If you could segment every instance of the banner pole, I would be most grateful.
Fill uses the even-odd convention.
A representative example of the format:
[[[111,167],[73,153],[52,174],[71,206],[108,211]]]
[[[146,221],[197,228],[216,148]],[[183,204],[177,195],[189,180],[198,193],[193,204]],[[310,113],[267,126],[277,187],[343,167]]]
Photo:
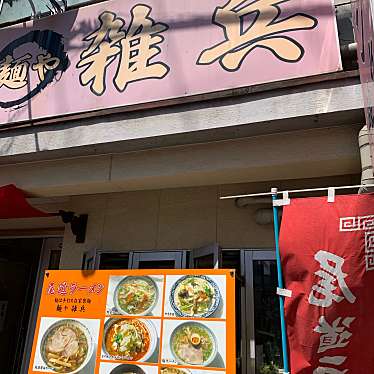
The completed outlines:
[[[284,369],[284,373],[289,374],[288,350],[287,349],[287,338],[285,318],[284,307],[284,296],[279,295],[280,316],[281,324],[282,349]],[[282,289],[284,288],[280,254],[279,241],[279,230],[278,211],[278,207],[273,205],[274,231],[275,242],[276,250],[277,274],[278,278],[278,288]],[[277,199],[278,189],[273,187],[271,190],[273,203]]]

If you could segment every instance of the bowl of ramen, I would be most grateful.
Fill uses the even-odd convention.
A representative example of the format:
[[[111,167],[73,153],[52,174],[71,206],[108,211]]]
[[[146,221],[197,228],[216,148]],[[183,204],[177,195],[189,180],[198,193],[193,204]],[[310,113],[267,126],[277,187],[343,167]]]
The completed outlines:
[[[185,365],[208,366],[213,362],[216,357],[218,351],[216,338],[212,331],[208,327],[201,323],[197,322],[185,322],[175,328],[170,337],[170,345],[173,356],[179,364]]]
[[[161,374],[191,374],[191,371],[187,370],[188,369],[184,369],[169,367],[164,367],[162,368],[161,369]]]
[[[87,365],[91,358],[94,350],[93,345],[92,338],[86,326],[76,320],[68,319],[64,319],[58,321],[49,327],[43,336],[40,347],[41,349],[41,355],[43,360],[47,366],[56,372],[73,374],[79,372]]]
[[[121,319],[113,318],[107,320],[104,327],[103,350],[105,353],[115,359],[129,361],[137,361],[142,362],[146,361],[152,356],[156,349],[158,340],[157,337],[157,333],[154,325],[150,320],[130,319]]]
[[[119,314],[135,316],[141,316],[150,314],[157,302],[158,298],[158,289],[156,284],[152,278],[147,276],[128,276],[121,280],[121,281],[117,286],[114,293],[114,304]]]
[[[122,364],[118,366],[111,371],[110,374],[146,374],[146,373],[143,369],[136,365],[130,364]]]
[[[214,314],[217,310],[221,302],[221,297],[219,289],[216,283],[209,277],[201,275],[202,276],[185,276],[179,279],[172,287],[170,295],[170,303],[175,313],[181,317],[208,317]]]

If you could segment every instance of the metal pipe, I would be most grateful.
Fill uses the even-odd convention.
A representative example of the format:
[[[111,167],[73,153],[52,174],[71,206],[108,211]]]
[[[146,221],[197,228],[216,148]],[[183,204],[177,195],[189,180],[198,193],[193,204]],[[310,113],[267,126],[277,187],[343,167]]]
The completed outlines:
[[[282,351],[284,368],[284,373],[289,374],[288,350],[287,343],[287,336],[285,319],[284,306],[284,297],[280,295],[279,296],[280,317],[281,323]],[[283,290],[284,287],[280,253],[279,242],[279,230],[278,211],[278,207],[273,205],[274,232],[276,251],[277,272],[278,282],[278,287]],[[278,192],[277,188],[272,188],[271,191],[273,201],[277,199]]]
[[[284,192],[288,192],[289,194],[294,193],[314,192],[315,191],[327,191],[332,188],[333,189],[337,190],[346,189],[355,189],[363,187],[374,187],[374,183],[372,184],[365,184],[346,186],[325,187],[321,188],[302,189],[296,190],[279,191],[276,193],[281,194]],[[270,196],[274,194],[271,192],[263,192],[265,193],[244,194],[240,195],[236,195],[226,196],[220,197],[221,200],[230,199],[234,199],[246,197],[247,197]]]
[[[359,188],[359,193],[371,192],[369,191],[373,189],[367,187],[374,183],[374,173],[372,164],[369,137],[369,133],[366,125],[359,131],[358,141],[360,150],[361,164],[362,173],[361,176],[361,182],[362,186]]]
[[[343,44],[340,49],[342,59],[357,60],[357,43],[351,43],[347,44]]]

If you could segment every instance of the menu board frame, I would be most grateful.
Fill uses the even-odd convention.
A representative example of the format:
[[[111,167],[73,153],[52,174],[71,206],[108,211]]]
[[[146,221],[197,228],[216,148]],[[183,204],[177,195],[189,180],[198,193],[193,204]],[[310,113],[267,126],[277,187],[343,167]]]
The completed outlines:
[[[30,363],[28,373],[45,373],[114,374],[121,373],[125,370],[137,370],[135,374],[163,374],[165,368],[177,368],[181,373],[196,374],[236,374],[235,301],[235,270],[217,269],[163,269],[124,270],[52,270],[45,273]],[[127,333],[131,326],[142,336],[141,343],[133,356],[124,348],[122,336],[118,331]],[[65,336],[70,334],[75,338],[74,331],[78,337],[79,349]],[[187,299],[193,295],[194,301],[182,306],[181,302],[183,298]],[[136,295],[142,301],[133,301],[133,287],[141,293]],[[147,298],[142,297],[143,287],[147,287]],[[74,356],[66,358],[72,351]]]

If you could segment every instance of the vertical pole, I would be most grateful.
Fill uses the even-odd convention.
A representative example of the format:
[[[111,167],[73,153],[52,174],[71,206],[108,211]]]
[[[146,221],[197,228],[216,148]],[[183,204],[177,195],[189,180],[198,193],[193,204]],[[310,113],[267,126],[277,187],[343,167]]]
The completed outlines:
[[[287,349],[287,339],[285,319],[284,306],[284,296],[279,295],[280,316],[281,322],[282,349],[284,369],[284,374],[289,374],[288,350]],[[278,279],[278,286],[281,290],[284,288],[283,281],[279,243],[279,230],[278,211],[278,207],[273,205],[274,231],[276,250],[277,273]],[[272,196],[272,201],[277,199],[278,188],[271,188]]]

